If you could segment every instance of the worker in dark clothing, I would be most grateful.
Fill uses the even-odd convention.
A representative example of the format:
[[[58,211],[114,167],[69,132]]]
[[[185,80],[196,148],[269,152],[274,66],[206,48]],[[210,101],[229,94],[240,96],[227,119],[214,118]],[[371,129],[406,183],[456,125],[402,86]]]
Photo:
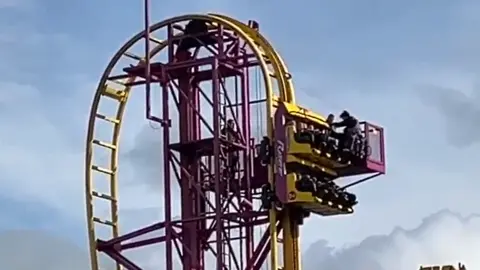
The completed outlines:
[[[360,129],[358,120],[354,117],[350,115],[349,111],[344,111],[339,115],[342,121],[331,124],[335,128],[344,127],[343,133],[337,133],[339,140],[339,146],[345,150],[349,151],[354,141],[360,133]]]
[[[236,131],[235,122],[233,119],[229,119],[227,122],[227,123],[223,129],[221,130],[221,134],[227,141],[232,142],[238,142],[240,139],[239,133]]]
[[[221,130],[221,135],[229,142],[234,143],[239,141],[239,135],[235,127],[235,123],[233,119],[229,119],[227,122],[226,126]],[[227,147],[227,163],[226,165],[227,173],[233,176],[237,167],[239,163],[239,155],[238,151],[232,149],[232,147]]]
[[[178,46],[178,51],[188,51],[189,49],[198,47],[202,46],[202,43],[207,44],[209,38],[211,39],[208,35],[208,26],[206,20],[193,19],[186,24],[184,32],[185,35],[192,35],[196,37],[188,36],[184,38],[180,39]]]
[[[186,24],[185,29],[185,34],[194,35],[198,34],[207,33],[208,31],[208,27],[207,22],[203,20],[193,19]]]

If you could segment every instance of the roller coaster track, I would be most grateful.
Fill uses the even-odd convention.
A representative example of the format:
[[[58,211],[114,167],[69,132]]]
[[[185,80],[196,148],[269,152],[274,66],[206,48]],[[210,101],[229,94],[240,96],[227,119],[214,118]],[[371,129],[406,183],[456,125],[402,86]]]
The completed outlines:
[[[118,177],[119,139],[126,106],[132,87],[130,83],[134,82],[137,78],[132,76],[123,81],[118,81],[114,79],[118,74],[112,74],[114,69],[122,58],[136,59],[138,65],[145,61],[145,57],[134,55],[128,52],[133,46],[144,39],[146,32],[140,32],[123,45],[113,57],[107,66],[100,80],[93,99],[88,124],[88,130],[86,142],[85,171],[85,185],[88,234],[90,245],[91,270],[99,270],[98,254],[96,248],[97,226],[106,226],[110,228],[111,237],[119,237],[118,186]],[[279,55],[266,39],[258,32],[238,21],[223,15],[215,14],[202,15],[198,14],[175,17],[155,24],[150,27],[150,42],[155,44],[150,53],[152,57],[166,47],[166,42],[155,38],[156,31],[170,24],[195,19],[206,20],[214,24],[218,24],[232,30],[248,43],[259,61],[262,72],[267,93],[267,115],[272,116],[274,85],[278,85],[279,100],[294,103],[295,99],[294,90],[291,76],[284,62]],[[100,141],[96,135],[97,126],[100,121],[108,122],[112,131],[111,141]],[[108,166],[103,167],[94,163],[94,158],[99,148],[110,151]],[[100,104],[107,99],[113,100],[117,103],[114,115],[106,115],[100,111]],[[108,202],[110,206],[110,216],[102,217],[94,215],[99,200]],[[96,189],[101,175],[109,177],[109,193],[101,193]],[[269,116],[267,118],[268,128],[268,134],[272,135],[272,124]],[[272,248],[272,253],[276,253],[276,244]],[[276,235],[274,225],[272,231],[272,235]],[[273,222],[275,218],[272,212],[271,218]],[[272,181],[272,172],[270,171],[270,181]],[[276,238],[272,237],[272,241],[276,242]],[[116,269],[120,269],[118,263]]]

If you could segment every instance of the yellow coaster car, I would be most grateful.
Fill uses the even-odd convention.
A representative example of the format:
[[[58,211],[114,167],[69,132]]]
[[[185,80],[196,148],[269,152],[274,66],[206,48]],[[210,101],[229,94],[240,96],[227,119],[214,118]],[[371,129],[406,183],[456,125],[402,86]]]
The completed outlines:
[[[286,126],[287,138],[289,144],[288,154],[298,156],[305,160],[309,160],[314,163],[325,166],[325,167],[335,169],[343,168],[349,166],[350,164],[349,162],[345,162],[338,158],[334,157],[331,153],[323,152],[319,149],[313,147],[312,144],[306,141],[304,142],[300,142],[294,126]]]
[[[305,179],[306,176],[295,173],[289,173],[286,178],[286,182],[287,202],[290,203],[296,204],[313,213],[325,216],[348,214],[353,213],[353,207],[356,203],[356,197],[352,194],[333,189],[333,182],[326,183],[312,179]]]

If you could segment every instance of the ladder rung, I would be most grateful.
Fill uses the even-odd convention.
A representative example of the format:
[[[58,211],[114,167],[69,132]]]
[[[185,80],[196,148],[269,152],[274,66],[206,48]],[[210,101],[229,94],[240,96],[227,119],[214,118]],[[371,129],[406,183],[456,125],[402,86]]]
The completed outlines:
[[[126,95],[125,91],[119,90],[117,90],[108,86],[105,86],[105,88],[103,92],[103,96],[104,95],[111,98],[122,102]]]
[[[97,113],[96,116],[98,118],[114,124],[119,124],[121,120],[113,118],[112,117],[108,117],[104,115]]]
[[[184,30],[180,25],[174,24],[173,23],[172,28],[177,30],[184,31]]]
[[[126,82],[123,81],[123,80],[117,79],[119,80],[109,80],[110,84],[114,84],[122,87],[126,87],[127,86]]]
[[[166,41],[158,39],[154,37],[150,36],[149,39],[151,41],[159,45],[163,45],[167,42]]]
[[[263,50],[259,52],[261,53],[260,54],[262,58],[266,60],[269,59],[269,58]]]
[[[125,83],[125,86],[129,87],[134,86],[146,84],[146,80],[140,80],[138,81],[133,81],[129,83]],[[152,80],[151,83],[156,82],[156,80]]]
[[[108,80],[113,82],[120,83],[122,83],[118,80],[124,80],[130,77],[130,75],[126,74],[123,74],[119,75],[115,75],[108,77]]]
[[[95,222],[110,226],[114,227],[116,225],[112,222],[107,220],[103,220],[99,218],[95,217],[93,219],[94,223]]]
[[[209,22],[211,21],[207,22],[207,27],[208,25],[209,29],[214,29],[216,30],[219,24],[216,22]],[[235,34],[234,32],[233,34]]]
[[[111,149],[111,150],[115,150],[117,147],[114,145],[110,143],[105,142],[98,140],[97,141],[96,139],[92,141],[92,143],[97,145],[100,146]]]
[[[95,197],[102,199],[105,199],[111,201],[117,201],[113,197],[107,194],[96,192],[98,191],[92,191],[92,195]]]
[[[111,175],[115,174],[113,173],[115,172],[109,169],[103,168],[96,165],[92,165],[92,169],[99,172]]]
[[[126,52],[125,51],[124,55],[135,60],[142,61],[143,61],[143,58],[132,53]]]

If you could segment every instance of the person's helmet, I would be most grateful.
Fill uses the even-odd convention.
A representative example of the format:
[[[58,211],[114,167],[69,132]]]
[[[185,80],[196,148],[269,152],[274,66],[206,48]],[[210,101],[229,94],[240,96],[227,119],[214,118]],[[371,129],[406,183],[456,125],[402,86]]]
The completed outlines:
[[[344,119],[350,117],[350,113],[348,111],[344,110],[340,115],[340,118]]]

